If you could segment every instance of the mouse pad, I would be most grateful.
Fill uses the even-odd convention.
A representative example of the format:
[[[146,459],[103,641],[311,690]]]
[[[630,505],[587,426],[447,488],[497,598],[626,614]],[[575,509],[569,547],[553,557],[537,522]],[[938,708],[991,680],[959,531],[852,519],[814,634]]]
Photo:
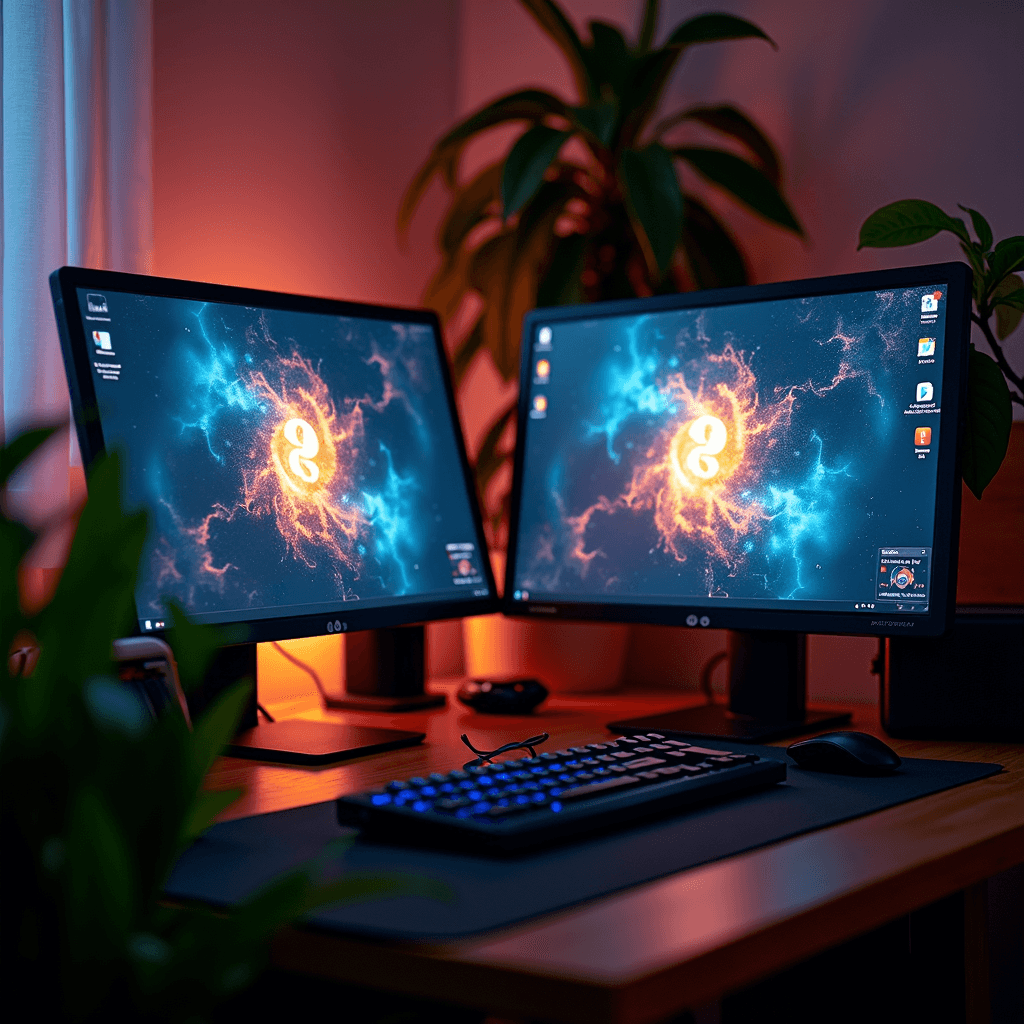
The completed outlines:
[[[244,899],[269,881],[316,858],[319,870],[332,878],[342,873],[416,876],[444,883],[452,894],[446,901],[416,896],[382,896],[323,908],[309,914],[309,923],[328,930],[404,940],[450,939],[500,928],[683,870],[880,810],[998,773],[1001,765],[906,758],[895,775],[868,779],[814,773],[797,768],[781,749],[730,743],[730,748],[788,761],[788,781],[768,790],[586,840],[509,859],[499,859],[386,846],[359,841],[345,847],[336,840],[355,833],[336,824],[334,801],[216,824],[186,852],[175,867],[165,891],[168,897],[224,905]]]

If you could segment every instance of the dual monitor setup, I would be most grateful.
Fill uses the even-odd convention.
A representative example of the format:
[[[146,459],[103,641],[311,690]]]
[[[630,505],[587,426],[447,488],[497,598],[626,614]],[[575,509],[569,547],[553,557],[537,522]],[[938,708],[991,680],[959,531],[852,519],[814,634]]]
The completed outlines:
[[[208,696],[227,681],[256,674],[256,643],[343,633],[349,662],[348,706],[396,709],[423,706],[423,622],[496,612],[537,620],[584,620],[732,630],[729,703],[674,713],[658,721],[679,732],[756,741],[829,724],[806,711],[806,633],[938,637],[950,625],[955,600],[960,488],[959,448],[970,324],[970,270],[954,263],[804,281],[535,310],[525,317],[507,574],[501,596],[494,582],[437,318],[427,312],[68,267],[53,272],[51,285],[84,465],[117,448],[123,453],[125,506],[148,509],[151,525],[135,592],[139,634],[162,637],[175,603],[195,622],[218,625],[237,642],[223,648],[205,686]],[[257,726],[255,694],[233,754],[311,764],[398,745],[421,734],[292,721]]]

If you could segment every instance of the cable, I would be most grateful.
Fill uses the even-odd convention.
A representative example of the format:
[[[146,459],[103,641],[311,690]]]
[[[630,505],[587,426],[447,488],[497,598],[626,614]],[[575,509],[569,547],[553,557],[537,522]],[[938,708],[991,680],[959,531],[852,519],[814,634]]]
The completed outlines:
[[[728,653],[725,651],[721,651],[710,657],[701,670],[699,680],[699,686],[700,690],[705,696],[707,705],[712,705],[716,703],[711,678],[715,670],[721,662],[728,658]]]
[[[324,705],[327,706],[327,695],[318,674],[313,668],[291,654],[287,651],[277,642],[272,642],[272,646],[287,660],[304,671],[311,677],[315,684]]]

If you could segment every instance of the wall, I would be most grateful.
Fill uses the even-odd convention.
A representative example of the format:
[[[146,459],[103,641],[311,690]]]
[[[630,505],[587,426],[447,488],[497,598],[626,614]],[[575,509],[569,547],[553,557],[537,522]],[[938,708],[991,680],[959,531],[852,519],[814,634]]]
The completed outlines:
[[[433,225],[442,207],[440,188],[429,196],[405,246],[399,244],[394,228],[398,199],[431,143],[454,119],[459,41],[458,4],[452,0],[387,0],[304,0],[299,4],[268,0],[156,0],[154,35],[154,272],[160,275],[398,305],[416,305],[433,261]],[[311,680],[267,645],[260,645],[262,699],[317,704]],[[340,637],[289,643],[288,648],[317,668],[327,685],[339,685]],[[435,667],[461,665],[460,631],[458,626],[432,628],[430,639]]]
[[[444,199],[436,185],[417,217],[405,250],[394,240],[394,215],[404,186],[434,139],[458,117],[507,90],[534,84],[568,93],[570,82],[557,52],[514,0],[305,0],[301,5],[268,0],[155,0],[155,270],[165,274],[380,302],[415,303],[436,261],[430,240]],[[756,278],[765,281],[957,258],[956,247],[943,237],[907,250],[855,250],[859,225],[874,208],[899,198],[926,197],[952,211],[957,201],[980,208],[1000,236],[1024,232],[1024,155],[1013,127],[1024,77],[1024,11],[1019,2],[956,3],[951,0],[832,0],[813,4],[763,0],[725,0],[707,5],[676,0],[662,4],[661,32],[707,6],[743,15],[761,25],[779,44],[745,41],[697,48],[669,86],[668,104],[733,102],[757,118],[779,146],[795,208],[809,232],[805,242],[768,227],[726,200],[715,199],[751,255]],[[811,647],[812,697],[874,700],[875,682],[867,671],[875,640],[815,638]],[[496,403],[507,391],[485,358],[470,373],[475,398],[461,410],[469,448],[474,450]],[[702,651],[688,642],[679,650],[672,676],[640,656],[648,644],[637,632],[634,682],[690,684]],[[578,26],[596,16],[635,33],[637,0],[572,0],[564,5]],[[433,630],[435,667],[458,665],[457,631]],[[476,166],[502,152],[498,133],[467,156]],[[310,697],[309,683],[297,669],[280,691]],[[337,649],[328,647],[320,660],[336,672]],[[1011,358],[1024,365],[1021,330]],[[311,657],[325,642],[310,641]]]

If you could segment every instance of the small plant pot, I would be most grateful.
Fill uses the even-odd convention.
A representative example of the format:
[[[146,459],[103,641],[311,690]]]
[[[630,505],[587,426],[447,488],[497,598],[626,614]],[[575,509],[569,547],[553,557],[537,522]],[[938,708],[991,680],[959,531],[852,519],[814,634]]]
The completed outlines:
[[[508,619],[500,615],[466,618],[463,623],[466,673],[470,678],[499,680],[525,676],[537,678],[552,692],[598,692],[612,690],[621,683],[629,638],[629,626],[604,623],[537,622]]]

